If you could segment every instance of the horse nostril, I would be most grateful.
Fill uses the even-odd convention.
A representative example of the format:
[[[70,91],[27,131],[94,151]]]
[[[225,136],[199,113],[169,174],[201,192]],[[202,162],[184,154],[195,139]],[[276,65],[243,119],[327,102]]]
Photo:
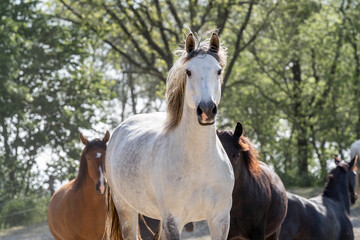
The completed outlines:
[[[197,115],[200,116],[203,112],[204,111],[200,108],[200,104],[197,109]]]
[[[215,104],[214,107],[212,110],[212,114],[215,116],[217,113],[217,107]]]

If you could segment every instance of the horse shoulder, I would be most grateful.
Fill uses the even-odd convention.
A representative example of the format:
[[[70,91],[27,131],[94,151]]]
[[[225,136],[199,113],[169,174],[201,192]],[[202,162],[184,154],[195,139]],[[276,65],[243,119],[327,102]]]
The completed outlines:
[[[71,223],[73,219],[73,216],[69,216],[69,213],[72,213],[72,209],[68,209],[72,207],[71,200],[71,196],[75,190],[73,188],[74,180],[73,180],[63,186],[55,192],[50,201],[48,211],[48,221],[49,227],[51,231],[54,235],[60,236],[68,238],[67,234],[71,227]]]
[[[337,233],[348,237],[340,238],[343,239],[350,239],[352,238],[348,238],[349,234],[351,235],[349,229],[353,230],[352,229],[352,224],[344,206],[337,201],[334,200],[326,197],[323,197],[323,201],[325,206],[326,206],[328,212],[326,218],[332,222],[333,228],[337,230]]]

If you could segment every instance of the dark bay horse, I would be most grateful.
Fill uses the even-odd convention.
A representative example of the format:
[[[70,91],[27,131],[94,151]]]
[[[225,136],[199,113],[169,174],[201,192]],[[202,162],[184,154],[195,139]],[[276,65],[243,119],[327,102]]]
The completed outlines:
[[[280,227],[286,215],[287,205],[286,191],[282,182],[276,173],[269,168],[265,163],[259,161],[258,153],[249,140],[243,136],[243,132],[241,123],[237,123],[235,131],[218,131],[218,136],[230,160],[234,170],[235,180],[235,184],[232,196],[233,202],[230,214],[230,229],[228,239],[249,239],[254,240],[277,239],[280,232]]]
[[[49,203],[48,216],[48,222],[50,230],[56,240],[75,240],[102,239],[104,234],[105,226],[105,222],[106,204],[104,195],[106,185],[104,167],[106,149],[106,145],[110,136],[108,130],[102,140],[96,139],[90,141],[80,133],[80,138],[85,147],[82,152],[81,156],[79,172],[77,178],[64,185],[54,194]]]
[[[355,203],[357,198],[355,187],[356,166],[357,155],[348,163],[335,157],[336,168],[331,171],[326,185],[322,194],[309,200],[294,194],[288,193],[288,210],[287,215],[282,225],[280,239],[283,240],[301,240],[305,239],[310,240],[350,240],[354,239],[352,224],[349,217],[350,211],[350,205]]]

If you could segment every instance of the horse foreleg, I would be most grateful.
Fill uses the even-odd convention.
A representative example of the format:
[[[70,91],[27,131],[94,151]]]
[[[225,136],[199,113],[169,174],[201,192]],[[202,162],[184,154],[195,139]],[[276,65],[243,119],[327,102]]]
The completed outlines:
[[[265,220],[261,220],[263,221],[257,226],[253,229],[252,230],[249,234],[249,239],[252,240],[264,240],[265,238]],[[270,239],[272,239],[271,237]]]
[[[207,222],[209,227],[211,238],[213,240],[223,240],[227,239],[228,234],[229,230],[230,222],[230,215],[228,212],[227,214],[216,217],[215,218],[207,219]]]
[[[173,216],[169,215],[165,217],[163,217],[163,219],[161,222],[161,226],[159,231],[157,235],[158,235],[157,239],[156,237],[153,239],[166,240],[180,240],[180,233],[181,229],[180,228],[179,223]]]
[[[119,218],[121,233],[123,240],[139,240],[138,231],[138,213],[131,208],[132,207],[125,205],[127,204],[122,203],[122,204],[117,205],[117,211]]]

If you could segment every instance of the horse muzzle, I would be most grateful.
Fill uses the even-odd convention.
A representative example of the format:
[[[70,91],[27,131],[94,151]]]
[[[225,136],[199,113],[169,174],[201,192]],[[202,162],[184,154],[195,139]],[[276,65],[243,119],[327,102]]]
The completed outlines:
[[[196,111],[198,119],[199,124],[204,126],[209,125],[211,125],[215,123],[215,119],[217,112],[217,108],[216,104],[212,101],[208,101],[210,102],[200,102],[200,104],[198,106]]]
[[[106,184],[105,180],[104,183],[101,183],[100,181],[98,182],[97,182],[95,187],[96,189],[97,194],[101,196],[105,194]]]

